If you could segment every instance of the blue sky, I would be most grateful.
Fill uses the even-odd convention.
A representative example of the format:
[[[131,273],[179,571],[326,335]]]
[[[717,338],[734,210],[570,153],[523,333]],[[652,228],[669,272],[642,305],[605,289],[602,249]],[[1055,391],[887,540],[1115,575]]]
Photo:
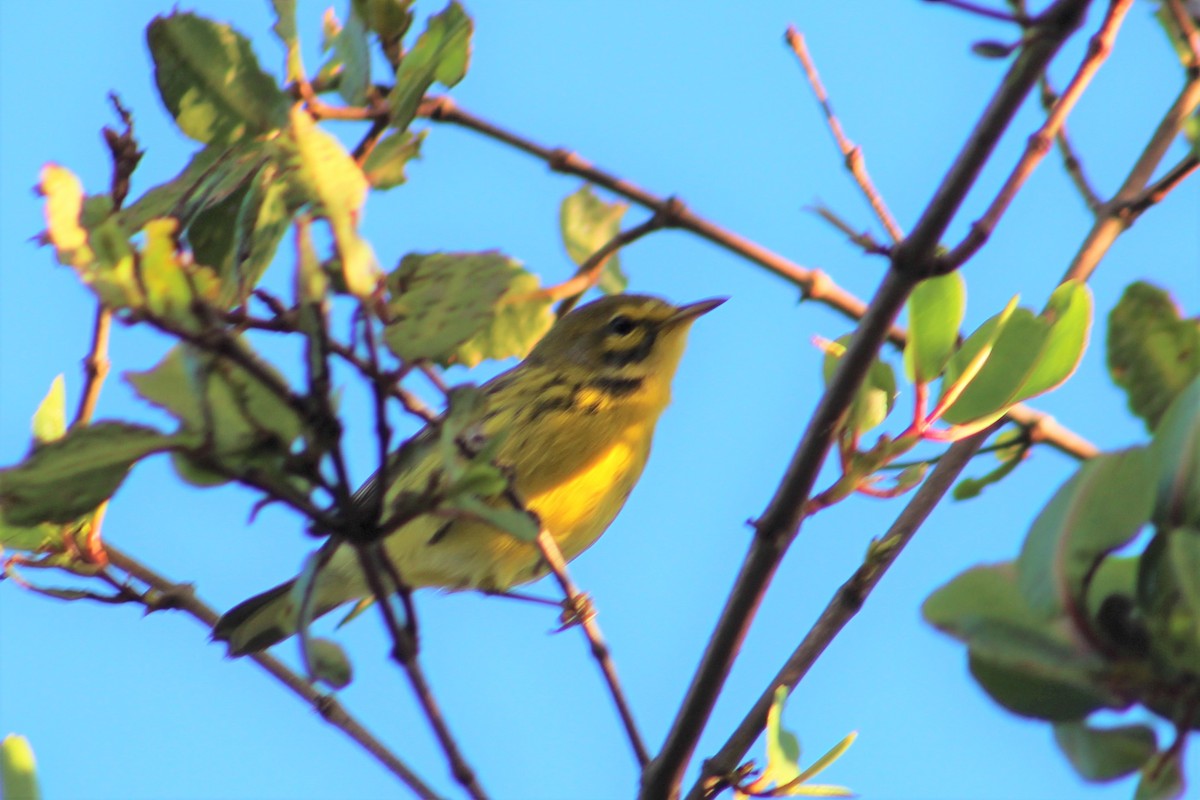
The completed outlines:
[[[677,194],[699,212],[869,297],[886,264],[863,256],[803,208],[819,198],[862,228],[871,223],[781,36],[790,21],[803,31],[849,136],[864,147],[872,175],[902,226],[913,224],[1005,69],[968,53],[972,41],[1010,36],[1005,26],[917,2],[805,3],[577,3],[478,1],[467,4],[476,25],[471,73],[452,94],[464,107],[546,144],[565,146],[659,194]],[[849,324],[771,275],[683,232],[661,232],[622,255],[634,289],[684,301],[727,295],[731,301],[696,325],[646,476],[602,542],[571,565],[575,580],[593,596],[639,722],[653,747],[666,732],[748,543],[746,520],[764,510],[819,394],[819,355],[808,341],[846,333]],[[47,798],[373,797],[397,794],[389,776],[249,663],[228,661],[200,627],[181,615],[45,600],[5,583],[0,592],[0,728],[30,736]],[[853,729],[859,741],[825,777],[870,798],[1131,797],[1132,782],[1085,788],[1053,746],[1048,726],[1001,712],[967,676],[964,650],[920,621],[919,604],[929,592],[974,563],[1013,558],[1033,515],[1074,468],[1069,458],[1043,450],[977,501],[942,506],[790,700],[786,718],[812,759]],[[134,193],[176,174],[194,147],[172,127],[154,91],[142,29],[168,1],[79,2],[0,3],[0,464],[17,461],[27,446],[29,417],[56,374],[65,373],[73,409],[93,313],[89,293],[29,240],[43,224],[32,187],[42,164],[53,160],[76,171],[91,192],[107,186],[109,166],[98,129],[112,121],[105,95],[115,89],[135,114],[145,156]],[[556,620],[546,609],[476,596],[419,594],[425,665],[449,719],[484,786],[498,798],[623,797],[634,792],[637,772],[593,663],[578,632],[548,635]],[[403,188],[370,198],[363,230],[386,265],[410,251],[500,248],[554,283],[570,273],[557,233],[557,204],[579,184],[518,153],[466,131],[437,126]],[[232,488],[204,491],[180,486],[163,458],[137,468],[112,505],[104,531],[111,540],[222,609],[295,573],[309,546],[295,518],[272,508],[246,526],[252,495]],[[718,746],[901,505],[857,498],[812,518],[786,558],[699,748],[701,757]],[[1181,72],[1145,2],[1135,4],[1110,60],[1068,124],[1094,183],[1112,193],[1180,86]],[[1034,176],[987,246],[966,268],[969,327],[992,315],[1014,292],[1039,309],[1089,227],[1089,216],[1052,155]],[[1098,313],[1107,314],[1127,282],[1146,277],[1171,288],[1188,314],[1200,312],[1198,185],[1193,179],[1120,239],[1092,281]],[[370,615],[340,633],[358,671],[344,704],[436,787],[451,793],[453,784]],[[1034,403],[1105,449],[1138,443],[1145,435],[1106,376],[1099,331],[1077,375],[1063,389]],[[112,345],[114,370],[97,416],[166,423],[134,400],[116,373],[153,365],[168,343],[141,331],[118,329]],[[230,22],[253,38],[262,64],[276,72],[283,62],[266,3],[200,0],[195,11]],[[1040,119],[1029,103],[950,231],[953,242],[988,202]],[[351,426],[351,470],[363,479],[371,472],[370,425]],[[313,65],[322,4],[301,2],[299,15]],[[1080,37],[1054,63],[1060,88],[1082,55]],[[344,407],[365,419],[365,397],[350,389]],[[484,365],[471,378],[480,381],[504,365]],[[1193,746],[1188,770],[1200,773],[1200,754]],[[286,288],[286,269],[267,280]]]

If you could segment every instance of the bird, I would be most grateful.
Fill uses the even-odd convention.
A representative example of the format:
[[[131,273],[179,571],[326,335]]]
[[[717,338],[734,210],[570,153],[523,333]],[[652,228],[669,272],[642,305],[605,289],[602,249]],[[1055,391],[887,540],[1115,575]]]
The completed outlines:
[[[646,466],[656,423],[670,401],[670,390],[693,322],[728,299],[715,298],[678,306],[651,295],[617,294],[600,298],[561,316],[521,362],[482,385],[481,435],[500,438],[494,461],[509,471],[512,489],[554,539],[567,562],[589,548],[614,521]],[[544,576],[548,568],[537,547],[474,517],[452,517],[420,515],[386,535],[383,549],[408,587],[503,593]],[[214,625],[213,640],[227,642],[231,657],[262,651],[296,633],[298,612],[293,579],[234,606]],[[331,553],[324,560],[310,589],[312,609],[317,616],[371,594],[352,545],[330,540]],[[402,494],[421,491],[440,462],[435,448],[427,448],[390,467],[383,516]],[[372,477],[354,496],[352,503],[371,502],[380,488]],[[432,436],[432,425],[413,437]]]

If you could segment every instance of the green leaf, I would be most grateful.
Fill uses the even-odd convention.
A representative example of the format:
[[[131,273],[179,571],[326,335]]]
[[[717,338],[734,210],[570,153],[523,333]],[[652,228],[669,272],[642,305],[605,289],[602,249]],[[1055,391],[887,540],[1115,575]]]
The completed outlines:
[[[286,79],[289,83],[303,79],[306,75],[301,55],[298,37],[296,15],[296,0],[272,0],[272,5],[277,19],[272,30],[284,45],[286,53],[285,66]]]
[[[1035,658],[1024,664],[1016,664],[1014,659],[1004,658],[991,652],[982,653],[971,649],[968,658],[968,666],[972,675],[993,700],[1011,712],[1023,716],[1054,722],[1081,720],[1094,711],[1104,708],[1120,709],[1127,706],[1129,702],[1110,692],[1101,676],[1094,676],[1053,659]]]
[[[351,682],[353,675],[352,664],[341,646],[329,639],[317,637],[308,641],[309,670],[312,676],[334,689],[342,689]]]
[[[893,368],[877,358],[872,364],[864,381],[860,386],[851,404],[845,423],[845,430],[854,437],[858,437],[881,424],[892,410],[897,393],[897,386]],[[826,346],[823,367],[823,374],[826,385],[830,383],[853,334],[847,334]]]
[[[800,775],[799,763],[801,752],[799,740],[794,734],[784,728],[782,724],[782,714],[789,690],[785,685],[776,688],[772,704],[768,710],[765,737],[767,763],[763,771],[763,778],[773,782],[778,786],[789,783]]]
[[[550,301],[538,295],[540,285],[536,276],[521,269],[516,266],[508,289],[493,308],[494,314],[487,325],[456,350],[457,362],[472,367],[485,359],[524,358],[555,322]]]
[[[54,379],[48,392],[40,404],[33,417],[32,430],[34,441],[38,444],[44,444],[61,438],[66,433],[66,411],[65,382],[63,374],[59,374]]]
[[[84,202],[83,185],[70,170],[52,163],[44,166],[39,177],[38,191],[45,199],[46,238],[56,251],[56,257],[61,264],[79,269],[88,266],[95,258],[88,242],[88,232],[80,223]]]
[[[320,307],[326,303],[329,291],[329,280],[312,243],[310,229],[306,223],[297,226],[296,259],[296,270],[294,278],[294,291],[297,304],[302,307],[302,314],[306,314],[303,308],[315,306]],[[306,333],[310,336],[315,335],[315,329],[322,324],[321,319],[313,320],[309,317],[302,316],[301,320],[305,327]]]
[[[366,24],[358,12],[356,3],[350,3],[350,12],[345,23],[331,42],[334,57],[342,66],[337,86],[338,93],[347,104],[353,106],[363,106],[366,102],[368,89],[371,81],[370,60]]]
[[[147,28],[147,42],[155,63],[155,77],[162,100],[184,133],[200,143],[229,143],[282,128],[286,124],[289,101],[271,76],[262,71],[247,39],[228,25],[217,23],[190,13],[177,13],[167,17],[157,16]]]
[[[921,609],[928,623],[968,644],[970,669],[980,684],[996,701],[1015,713],[1047,720],[1078,720],[1100,707],[1120,708],[1127,702],[1108,687],[1105,661],[1080,640],[1064,619],[1048,620],[1027,605],[1017,585],[1016,571],[1012,563],[974,567],[931,594]]]
[[[160,217],[172,217],[179,220],[183,230],[188,227],[197,214],[205,209],[218,205],[244,188],[264,165],[282,155],[279,146],[273,141],[248,140],[231,144],[214,144],[197,151],[180,174],[171,180],[152,188],[118,214],[123,228],[130,233],[140,230],[149,220]]]
[[[27,737],[9,733],[0,742],[0,786],[3,790],[0,795],[11,800],[38,800],[41,796],[36,774],[36,760]]]
[[[361,169],[337,138],[317,127],[307,112],[296,107],[291,116],[291,135],[296,147],[302,180],[315,212],[328,221],[341,263],[343,277],[348,291],[358,297],[367,297],[375,290],[378,280],[378,265],[371,247],[358,236],[357,223],[369,184]]]
[[[220,280],[222,287],[221,297],[232,296],[235,290],[234,262],[239,212],[248,194],[249,186],[245,185],[218,204],[206,208],[198,213],[186,231],[186,238],[195,261],[211,269]]]
[[[1133,800],[1174,800],[1183,796],[1185,785],[1180,757],[1181,750],[1163,752],[1159,757],[1151,760],[1142,767],[1140,780]]]
[[[965,312],[966,286],[961,274],[956,271],[945,275],[927,279],[916,286],[907,303],[909,326],[907,343],[904,349],[904,367],[906,376],[910,383],[928,384],[939,376],[956,347],[958,334]]]
[[[182,431],[199,435],[208,449],[216,456],[237,456],[270,455],[282,459],[303,428],[302,421],[289,405],[255,376],[230,360],[198,353],[188,345],[177,345],[153,369],[142,372],[126,372],[123,377],[141,397],[172,414],[180,423]],[[277,384],[287,386],[282,376],[263,362],[261,367],[276,379]],[[239,342],[240,347],[249,348],[244,342]]]
[[[1148,283],[1138,281],[1128,286],[1108,318],[1107,351],[1108,367],[1114,383],[1125,390],[1130,410],[1145,421],[1148,429],[1153,430],[1172,400],[1200,374],[1200,322],[1182,318],[1178,308],[1168,293]]]
[[[999,417],[1013,405],[1061,384],[1076,368],[1086,345],[1091,317],[1091,295],[1085,284],[1070,281],[1056,289],[1042,314],[1035,317],[1028,309],[1017,308],[1000,324],[988,354],[974,377],[966,379],[954,369],[957,356],[952,358],[943,395],[952,387],[962,386],[961,393],[942,416],[951,424],[985,424]],[[968,351],[969,339],[962,349]]]
[[[1054,734],[1057,744],[1080,776],[1086,780],[1096,782],[1111,781],[1137,771],[1157,750],[1157,739],[1153,729],[1144,725],[1130,725],[1107,729],[1092,728],[1080,721],[1054,724]]]
[[[1068,482],[1064,484],[1038,515],[1028,533],[1017,563],[1020,588],[1031,608],[1047,617],[1058,615],[1082,598],[1085,579],[1100,558],[1132,540],[1151,517],[1154,475],[1145,448],[1133,448],[1122,452],[1106,453],[1085,462]]]
[[[1157,494],[1154,513],[1154,521],[1162,526],[1172,527],[1186,525],[1200,529],[1200,378],[1196,378],[1184,391],[1179,392],[1170,406],[1160,418],[1150,450],[1151,457],[1157,477]]]
[[[1091,293],[1086,284],[1078,281],[1067,281],[1055,289],[1038,320],[1049,326],[1034,368],[1022,383],[1018,391],[1010,400],[1010,405],[1029,399],[1058,387],[1076,370],[1088,343],[1093,309]]]
[[[1170,680],[1192,680],[1196,674],[1196,665],[1200,663],[1200,610],[1196,605],[1198,575],[1193,571],[1200,560],[1200,530],[1180,528],[1172,530],[1159,530],[1143,552],[1139,566],[1137,594],[1138,619],[1144,623],[1150,651],[1158,672]],[[1148,699],[1146,704],[1164,716],[1173,717],[1175,710],[1164,710]]]
[[[291,224],[295,210],[289,199],[291,187],[274,163],[264,166],[254,178],[238,211],[231,272],[224,276],[221,301],[224,307],[242,303],[256,287],[275,255],[279,245]]]
[[[3,508],[0,508],[0,550],[16,550],[28,552],[36,552],[60,549],[64,538],[63,526],[45,523],[29,526],[13,525],[6,519]]]
[[[579,190],[565,198],[560,208],[560,228],[564,245],[571,260],[580,267],[597,251],[619,233],[621,220],[629,207],[628,203],[618,201],[607,203],[596,196],[589,185],[585,184]],[[612,253],[605,264],[597,285],[605,292],[610,294],[623,292],[628,284],[628,280],[621,270],[618,253]]]
[[[797,785],[788,788],[787,795],[792,796],[830,796],[845,797],[854,796],[851,791],[843,787],[805,784],[813,777],[825,770],[843,755],[855,741],[857,737],[857,732],[851,732],[811,765],[805,769],[794,779]]]
[[[102,422],[72,430],[64,437],[39,448],[20,464],[0,471],[0,502],[8,523],[19,526],[31,526],[43,522],[67,523],[84,514],[111,497],[121,484],[133,464],[151,454],[169,449],[174,443],[174,439],[148,427],[117,422]]]
[[[365,161],[363,168],[366,177],[373,189],[386,190],[402,184],[406,181],[406,167],[409,161],[420,158],[420,147],[428,131],[421,131],[415,135],[408,131],[396,131],[385,136],[372,150]]]
[[[974,379],[990,357],[997,340],[1017,308],[1019,297],[1014,295],[1002,311],[987,320],[974,331],[954,353],[946,364],[943,378],[941,397],[938,405],[947,407],[955,401]]]
[[[537,279],[523,269],[519,263],[498,252],[489,251],[480,253],[439,253],[407,255],[387,278],[389,322],[385,330],[385,342],[398,357],[407,360],[427,359],[444,365],[457,361],[472,366],[482,358],[501,358],[526,352],[536,339],[526,342],[518,318],[514,324],[510,307],[526,308],[531,302],[505,302],[508,297],[526,295],[537,290]],[[549,316],[549,301],[542,301],[539,306],[545,316]],[[539,338],[544,327],[536,333]]]
[[[360,11],[370,28],[386,43],[404,36],[411,24],[413,15],[410,10],[414,0],[354,0],[365,8]]]
[[[410,51],[404,57],[395,77],[395,84],[389,96],[389,102],[392,113],[392,125],[397,129],[406,130],[415,117],[420,102],[430,87],[436,82],[449,88],[457,84],[465,75],[469,63],[473,23],[460,4],[452,0],[444,10],[428,19],[426,28]]]

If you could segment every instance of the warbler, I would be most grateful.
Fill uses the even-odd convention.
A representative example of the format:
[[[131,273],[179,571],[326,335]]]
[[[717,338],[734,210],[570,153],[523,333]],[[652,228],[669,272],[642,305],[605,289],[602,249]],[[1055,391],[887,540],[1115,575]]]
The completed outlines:
[[[687,334],[694,320],[726,301],[720,297],[677,307],[657,297],[628,294],[607,296],[576,309],[558,320],[521,363],[483,384],[483,437],[503,434],[495,460],[510,469],[513,489],[553,537],[568,562],[591,546],[610,525],[638,481],[648,458],[655,424],[670,400],[670,385],[684,351]],[[539,579],[548,569],[537,547],[475,518],[422,515],[387,535],[383,547],[408,586],[499,592]],[[217,621],[212,638],[228,642],[231,656],[262,650],[296,633],[297,608],[290,581],[240,603]],[[315,615],[371,594],[351,546],[341,543],[318,572],[311,590]],[[438,458],[432,451],[389,475],[384,514],[402,492],[419,492],[426,484]],[[354,497],[362,503],[379,489],[371,480]]]

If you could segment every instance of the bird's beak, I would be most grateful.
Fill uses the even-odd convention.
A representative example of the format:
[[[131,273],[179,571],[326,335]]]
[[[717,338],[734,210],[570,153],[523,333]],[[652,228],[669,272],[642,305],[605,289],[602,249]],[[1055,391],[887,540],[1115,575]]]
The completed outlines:
[[[669,319],[668,324],[672,325],[684,322],[689,322],[723,304],[728,298],[721,297],[703,300],[678,307]]]

